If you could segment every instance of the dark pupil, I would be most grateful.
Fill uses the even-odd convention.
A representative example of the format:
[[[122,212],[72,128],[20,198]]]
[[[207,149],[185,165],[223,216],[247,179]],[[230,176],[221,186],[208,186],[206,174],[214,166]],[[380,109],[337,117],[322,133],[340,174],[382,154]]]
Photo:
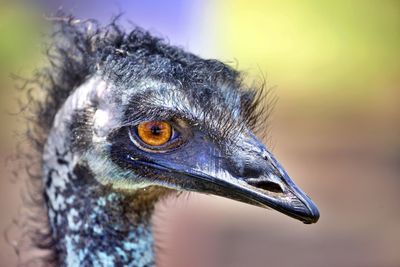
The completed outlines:
[[[154,135],[160,135],[161,131],[161,128],[159,126],[153,125],[151,128],[151,133]]]

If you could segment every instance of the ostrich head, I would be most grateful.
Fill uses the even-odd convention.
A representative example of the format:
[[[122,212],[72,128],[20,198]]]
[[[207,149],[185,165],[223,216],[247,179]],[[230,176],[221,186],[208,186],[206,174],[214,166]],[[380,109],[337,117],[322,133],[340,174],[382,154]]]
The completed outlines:
[[[131,218],[129,214],[149,211],[161,191],[190,191],[221,196],[266,208],[270,207],[305,223],[314,223],[320,218],[316,206],[294,183],[271,153],[253,133],[256,122],[260,119],[258,105],[262,105],[257,91],[244,85],[239,72],[216,60],[205,60],[168,44],[144,31],[136,29],[127,35],[114,25],[104,28],[83,27],[75,24],[73,19],[60,23],[55,46],[56,56],[49,55],[53,66],[46,71],[48,97],[39,117],[47,133],[43,150],[43,173],[45,197],[53,237],[58,253],[72,266],[81,264],[87,259],[103,261],[105,253],[111,255],[132,249],[132,242],[136,242],[139,236],[143,239],[152,240],[143,230],[132,229],[133,225],[124,223]],[[133,235],[120,233],[122,228],[137,233]],[[130,254],[123,252],[124,260],[128,260]],[[151,249],[145,247],[137,251]]]

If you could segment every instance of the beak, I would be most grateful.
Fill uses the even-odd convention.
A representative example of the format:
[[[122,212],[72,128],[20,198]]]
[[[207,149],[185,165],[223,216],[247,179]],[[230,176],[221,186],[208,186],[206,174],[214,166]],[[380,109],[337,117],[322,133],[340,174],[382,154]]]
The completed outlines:
[[[277,161],[271,155],[272,165],[276,171],[272,174],[269,172],[256,178],[241,178],[233,177],[229,172],[223,171],[216,172],[212,175],[199,171],[189,171],[184,174],[190,176],[199,182],[195,187],[194,191],[217,195],[228,198],[265,208],[272,208],[291,217],[299,220],[306,224],[316,223],[320,215],[317,207],[313,202],[290,178],[286,172],[282,169]]]
[[[306,224],[316,223],[319,218],[319,213],[318,209],[311,199],[295,184],[276,160],[269,152],[265,151],[266,157],[264,166],[261,170],[261,174],[254,178],[247,178],[234,176],[228,171],[220,166],[203,168],[186,168],[182,166],[174,165],[172,166],[165,162],[141,162],[146,166],[159,171],[165,174],[167,173],[170,179],[167,185],[164,180],[163,186],[181,190],[217,195],[264,208],[271,208],[276,210],[291,217],[299,220]]]

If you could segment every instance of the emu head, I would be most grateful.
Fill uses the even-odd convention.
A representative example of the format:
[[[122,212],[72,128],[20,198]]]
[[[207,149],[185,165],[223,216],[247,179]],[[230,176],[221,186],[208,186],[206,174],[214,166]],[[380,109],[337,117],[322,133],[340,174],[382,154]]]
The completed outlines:
[[[69,126],[73,133],[73,148],[78,151],[79,161],[84,162],[97,181],[104,185],[109,185],[116,190],[145,190],[150,187],[157,186],[178,190],[199,192],[221,196],[259,206],[272,208],[306,223],[315,223],[320,216],[315,205],[294,183],[282,167],[252,131],[257,117],[257,92],[243,86],[238,72],[218,61],[201,59],[180,49],[166,45],[140,33],[142,40],[139,47],[133,42],[102,51],[102,56],[96,59],[93,73],[75,91],[64,105],[64,109],[71,109],[75,111]],[[55,125],[60,124],[66,117],[59,113],[55,119]]]

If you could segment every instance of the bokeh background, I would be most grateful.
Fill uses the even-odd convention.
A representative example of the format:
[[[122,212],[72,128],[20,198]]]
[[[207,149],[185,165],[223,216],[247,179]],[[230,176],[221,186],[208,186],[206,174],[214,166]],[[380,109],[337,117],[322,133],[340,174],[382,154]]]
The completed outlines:
[[[300,266],[400,267],[400,25],[400,2],[387,0],[293,1],[213,0],[87,1],[48,0],[48,1],[0,2],[0,86],[1,92],[0,145],[1,157],[5,158],[12,151],[15,141],[24,139],[11,130],[16,120],[4,111],[16,111],[18,95],[8,73],[28,74],[42,62],[40,51],[41,33],[51,27],[44,18],[53,14],[60,7],[80,18],[95,18],[105,24],[112,16],[122,12],[121,22],[129,29],[131,21],[170,41],[205,58],[217,58],[246,72],[250,80],[264,77],[279,99],[272,118],[272,132],[265,141],[273,147],[273,151],[297,183],[310,195],[320,208],[321,220],[315,225],[305,225],[278,213],[215,197],[192,194],[189,199],[172,199],[158,205],[156,218],[157,238],[165,249],[157,255],[159,266],[191,267],[210,266],[222,267],[261,266]],[[24,180],[12,178],[9,165],[0,167],[0,231],[6,233],[21,204],[20,186]],[[15,266],[18,258],[7,241],[0,234],[0,266]]]

